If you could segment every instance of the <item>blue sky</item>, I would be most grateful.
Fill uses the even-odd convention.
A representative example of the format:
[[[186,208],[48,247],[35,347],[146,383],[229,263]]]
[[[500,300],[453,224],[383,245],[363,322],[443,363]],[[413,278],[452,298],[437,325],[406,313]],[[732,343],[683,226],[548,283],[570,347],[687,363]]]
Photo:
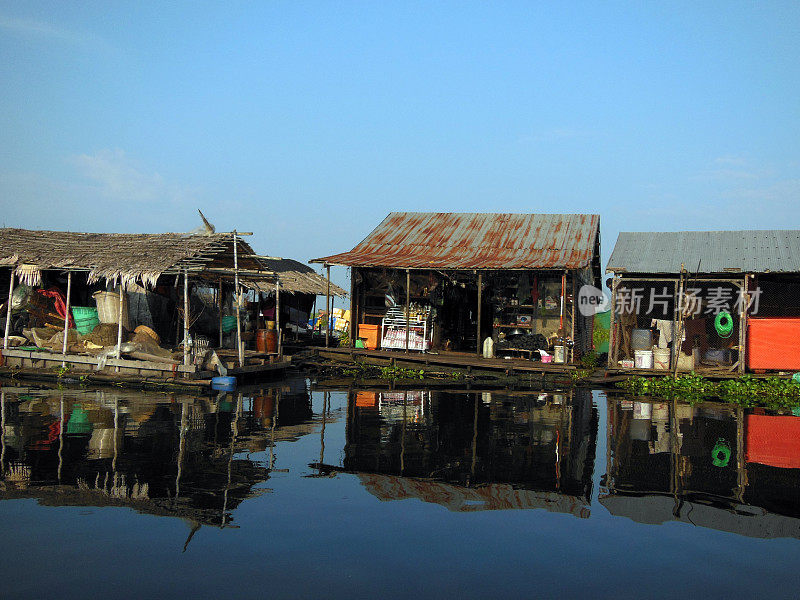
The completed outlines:
[[[66,3],[68,2],[0,2],[0,205],[5,226],[96,231],[189,231],[200,224],[195,211],[200,207],[219,230],[252,230],[258,251],[305,260],[352,248],[391,210],[601,213],[604,263],[619,231],[800,227],[800,2],[633,2],[629,3],[443,2]],[[344,285],[344,268],[334,276]]]

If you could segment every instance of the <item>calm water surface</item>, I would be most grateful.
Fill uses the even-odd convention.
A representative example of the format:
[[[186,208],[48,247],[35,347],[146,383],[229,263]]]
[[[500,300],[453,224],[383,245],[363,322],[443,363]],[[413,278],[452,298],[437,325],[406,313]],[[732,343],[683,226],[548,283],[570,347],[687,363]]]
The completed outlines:
[[[2,478],[0,482],[0,590],[3,597],[100,597],[441,598],[622,597],[797,598],[800,591],[800,417],[747,411],[709,403],[698,406],[647,403],[587,390],[553,393],[408,391],[314,391],[300,378],[270,388],[206,398],[109,390],[99,391],[4,387],[2,397]]]

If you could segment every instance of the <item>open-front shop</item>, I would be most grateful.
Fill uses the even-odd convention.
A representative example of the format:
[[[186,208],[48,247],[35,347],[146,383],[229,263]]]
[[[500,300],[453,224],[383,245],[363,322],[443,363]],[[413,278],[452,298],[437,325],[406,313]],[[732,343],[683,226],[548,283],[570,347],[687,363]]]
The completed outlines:
[[[730,231],[721,232],[621,233],[607,268],[614,273],[612,284],[613,307],[608,368],[629,370],[691,372],[711,374],[800,370],[800,231]]]
[[[592,215],[523,215],[427,213],[392,213],[362,242],[349,252],[316,260],[327,265],[343,265],[351,267],[351,317],[355,334],[351,337],[352,347],[434,353],[459,352],[487,357],[520,357],[536,361],[567,363],[592,350],[592,317],[583,316],[575,305],[578,292],[583,285],[599,286],[599,217]]]

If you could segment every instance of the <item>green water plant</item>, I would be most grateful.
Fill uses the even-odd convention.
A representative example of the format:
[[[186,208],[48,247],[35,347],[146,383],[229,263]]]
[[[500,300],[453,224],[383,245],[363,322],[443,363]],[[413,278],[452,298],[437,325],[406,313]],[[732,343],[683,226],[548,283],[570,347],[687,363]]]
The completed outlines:
[[[615,385],[632,395],[668,398],[675,397],[684,402],[697,403],[706,400],[717,400],[747,407],[754,406],[764,406],[772,408],[790,408],[800,406],[800,382],[778,377],[758,378],[748,375],[716,382],[693,373],[674,376],[658,377],[632,377]]]

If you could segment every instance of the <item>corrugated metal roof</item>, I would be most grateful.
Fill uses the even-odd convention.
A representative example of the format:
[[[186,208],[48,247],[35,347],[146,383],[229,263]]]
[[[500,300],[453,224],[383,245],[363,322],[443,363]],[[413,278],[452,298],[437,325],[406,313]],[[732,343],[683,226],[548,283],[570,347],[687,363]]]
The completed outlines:
[[[398,212],[389,214],[378,227],[351,251],[317,259],[312,262],[364,267],[368,266],[425,269],[490,269],[583,268],[591,263],[599,228],[599,215],[560,214],[441,213]]]
[[[620,233],[606,270],[617,272],[679,274],[682,262],[688,271],[694,272],[700,263],[699,272],[708,274],[737,272],[748,273],[781,272],[800,272],[800,230],[747,230],[739,231],[638,232],[626,232]]]

